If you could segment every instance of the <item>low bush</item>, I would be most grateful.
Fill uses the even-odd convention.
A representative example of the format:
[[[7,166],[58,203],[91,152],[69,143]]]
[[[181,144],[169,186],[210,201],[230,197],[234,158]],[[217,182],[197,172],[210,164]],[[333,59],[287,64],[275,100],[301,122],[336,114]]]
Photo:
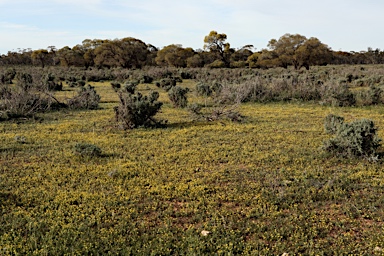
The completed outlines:
[[[120,104],[114,108],[116,122],[120,124],[122,129],[131,129],[139,127],[161,126],[162,124],[154,119],[154,117],[160,110],[163,104],[162,102],[157,101],[159,97],[159,93],[154,91],[148,96],[143,96],[141,93],[133,91],[129,92],[126,90],[122,90],[118,93]]]
[[[208,97],[212,95],[213,91],[210,85],[206,83],[205,83],[200,82],[196,84],[196,91],[198,95]]]
[[[139,82],[137,81],[128,81],[124,84],[123,89],[123,90],[127,92],[128,93],[133,94],[135,92],[137,85],[138,87]]]
[[[186,95],[189,91],[189,89],[187,88],[183,88],[179,86],[174,86],[168,91],[168,95],[170,100],[176,108],[183,108],[187,106],[188,102],[187,96]]]
[[[165,89],[167,91],[169,91],[172,87],[176,86],[177,82],[182,82],[181,78],[167,77],[169,78],[164,78],[159,81],[155,83],[157,87]]]
[[[51,91],[61,91],[63,88],[63,84],[60,82],[56,82],[56,79],[54,75],[50,73],[47,73],[42,79],[43,86],[48,90]]]
[[[4,87],[0,88],[0,113],[1,119],[9,119],[23,117],[31,117],[37,113],[44,112],[56,107],[59,103],[52,96],[47,93],[46,94],[30,89],[27,90],[23,87],[17,86],[13,88],[8,87]]]
[[[330,134],[335,134],[339,128],[344,122],[344,118],[343,117],[332,114],[330,114],[325,118],[324,125],[325,131]]]
[[[100,97],[95,90],[93,86],[87,85],[89,86],[81,87],[80,89],[77,96],[67,100],[67,104],[70,109],[97,109],[100,101]]]
[[[323,147],[327,152],[341,156],[348,157],[367,157],[365,158],[374,157],[377,153],[377,149],[380,147],[381,139],[376,135],[377,129],[375,126],[374,122],[368,119],[360,119],[362,120],[357,120],[350,123],[342,123],[339,127],[336,132],[336,136],[325,142]],[[339,118],[334,118],[334,120],[342,120]]]
[[[74,147],[74,153],[82,157],[98,157],[102,155],[102,150],[97,146],[93,144],[83,143],[77,143]]]

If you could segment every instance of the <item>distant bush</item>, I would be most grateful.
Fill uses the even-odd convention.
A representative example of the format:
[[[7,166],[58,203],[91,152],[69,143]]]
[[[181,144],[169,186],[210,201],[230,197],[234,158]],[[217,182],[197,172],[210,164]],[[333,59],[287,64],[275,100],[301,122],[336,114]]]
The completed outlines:
[[[376,136],[377,129],[375,126],[373,121],[366,119],[360,119],[362,120],[357,120],[350,123],[342,123],[339,127],[336,132],[336,136],[325,142],[323,147],[327,152],[342,156],[351,157],[373,157],[377,154],[377,150],[380,146],[381,139]]]
[[[205,65],[209,68],[225,68],[226,66],[225,62],[221,60],[215,60],[215,61],[207,65]]]
[[[97,109],[100,101],[100,97],[95,90],[93,86],[87,85],[89,86],[81,87],[79,90],[78,95],[72,98],[67,100],[67,104],[70,109]]]
[[[152,83],[154,79],[153,78],[153,77],[146,75],[142,75],[140,79],[140,83],[144,84],[148,84]]]
[[[189,71],[181,71],[179,72],[181,79],[194,79],[196,78],[196,74],[193,73]]]
[[[117,82],[111,82],[111,86],[114,90],[116,92],[121,88],[121,84]]]
[[[130,92],[126,90],[121,90],[118,95],[119,95],[120,104],[114,108],[116,121],[121,125],[123,129],[131,129],[139,127],[161,126],[161,122],[156,121],[154,117],[160,110],[163,104],[162,102],[157,101],[159,97],[159,92],[153,92],[148,96],[143,96],[141,93],[132,91]]]
[[[206,83],[205,83],[200,82],[196,84],[196,91],[198,95],[208,97],[212,95],[213,91],[210,85]]]
[[[44,88],[50,91],[61,91],[63,88],[63,86],[61,82],[56,82],[55,76],[53,74],[49,73],[45,75],[42,80]]]
[[[177,79],[169,78],[164,78],[159,81],[155,83],[157,87],[165,89],[167,91],[169,91],[172,87],[176,86],[177,81],[175,80]]]
[[[13,68],[8,68],[3,75],[0,75],[0,83],[5,84],[10,84],[14,83],[11,81],[15,78],[16,74],[16,70]]]
[[[122,89],[127,92],[127,93],[132,94],[135,92],[137,85],[138,87],[139,81],[127,81],[124,85]]]
[[[74,153],[82,157],[98,157],[102,155],[102,150],[97,146],[92,144],[84,143],[77,143],[74,147]]]
[[[179,86],[174,86],[168,91],[168,95],[170,100],[176,108],[183,108],[187,106],[188,102],[186,94],[190,91],[189,90],[188,88],[183,88]]]
[[[334,82],[336,81],[329,81],[322,86],[321,87],[321,91],[320,93],[323,104],[336,106],[343,107],[354,106],[356,103],[356,98],[355,94],[351,91],[345,83],[343,83],[339,85]]]
[[[26,91],[30,89],[33,85],[33,79],[31,74],[22,72],[23,73],[17,73],[16,78],[18,80],[17,85],[22,88],[22,89]]]

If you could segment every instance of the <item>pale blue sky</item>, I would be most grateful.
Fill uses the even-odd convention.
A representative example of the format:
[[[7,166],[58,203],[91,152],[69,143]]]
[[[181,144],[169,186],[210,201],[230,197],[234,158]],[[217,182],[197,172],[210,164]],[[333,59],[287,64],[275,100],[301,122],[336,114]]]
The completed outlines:
[[[86,39],[111,39],[129,37],[134,37],[161,48],[170,44],[181,44],[185,47],[203,48],[204,37],[212,30],[227,34],[229,43],[236,49],[251,43],[259,50],[266,48],[269,40],[273,38],[277,39],[286,33],[298,33],[308,37],[316,37],[334,50],[357,51],[365,50],[369,47],[384,49],[384,36],[383,32],[384,16],[384,1],[378,0],[219,0],[81,0],[0,0],[0,54],[27,48],[42,49],[52,46],[59,48],[66,46],[72,47]]]

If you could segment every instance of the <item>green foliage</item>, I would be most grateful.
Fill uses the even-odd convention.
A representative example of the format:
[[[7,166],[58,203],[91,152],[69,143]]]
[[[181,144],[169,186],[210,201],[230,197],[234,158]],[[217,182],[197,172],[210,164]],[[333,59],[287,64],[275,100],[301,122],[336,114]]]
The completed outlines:
[[[153,118],[160,110],[163,104],[162,102],[157,101],[159,97],[159,93],[154,91],[151,92],[149,96],[143,96],[140,92],[136,92],[131,93],[126,90],[123,90],[118,93],[120,104],[114,108],[116,121],[120,124],[123,129],[131,129],[144,126],[144,127],[157,126],[162,125]]]
[[[342,123],[339,127],[336,132],[336,136],[332,138],[324,143],[324,148],[326,151],[337,155],[349,157],[375,157],[377,153],[377,149],[381,146],[381,139],[376,135],[377,129],[375,126],[374,122],[368,119],[361,119],[348,123]],[[337,119],[340,121],[340,118]]]
[[[340,126],[344,123],[344,117],[338,116],[333,114],[330,114],[325,118],[324,123],[324,127],[326,132],[330,134],[335,134],[338,130]]]
[[[81,87],[78,92],[78,95],[68,100],[67,99],[67,104],[70,109],[97,109],[100,101],[100,97],[95,90],[94,86],[89,85],[87,86]]]
[[[102,155],[102,150],[97,146],[93,144],[83,143],[77,143],[76,145],[75,143],[74,150],[73,148],[74,153],[82,157],[98,157]]]
[[[179,86],[174,86],[168,91],[168,95],[170,100],[173,104],[174,106],[178,108],[182,108],[186,107],[188,103],[187,96],[186,94],[190,91],[189,90],[188,88],[183,88]]]

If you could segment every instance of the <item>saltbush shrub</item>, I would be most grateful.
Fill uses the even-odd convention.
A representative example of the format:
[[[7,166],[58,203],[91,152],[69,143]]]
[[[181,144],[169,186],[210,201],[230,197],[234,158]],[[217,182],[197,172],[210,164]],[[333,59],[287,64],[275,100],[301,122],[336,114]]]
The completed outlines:
[[[37,113],[44,112],[49,110],[57,104],[53,97],[47,94],[43,94],[37,91],[28,88],[28,90],[24,87],[17,86],[13,88],[7,87],[2,87],[0,90],[0,113],[1,119],[9,119],[23,117],[29,117],[34,115]]]
[[[116,93],[121,87],[121,84],[117,82],[111,82],[111,86]]]
[[[88,86],[81,87],[79,90],[78,95],[72,98],[67,100],[67,104],[69,108],[74,109],[97,109],[100,101],[100,97],[95,90],[93,86],[87,85]]]
[[[176,108],[183,108],[187,106],[188,102],[187,96],[186,95],[189,91],[189,89],[187,88],[183,88],[179,86],[174,86],[168,91],[168,95],[170,100]]]
[[[356,98],[352,91],[350,91],[348,87],[345,85],[340,85],[339,89],[338,90],[333,92],[332,96],[331,96],[334,100],[332,101],[332,105],[336,106],[345,107],[354,106],[356,103]]]
[[[211,96],[213,91],[210,85],[206,83],[204,83],[200,82],[196,84],[196,91],[198,95],[202,96],[207,97]]]
[[[93,144],[83,143],[77,143],[74,147],[74,153],[82,157],[98,157],[102,155],[102,150],[97,146]]]
[[[326,132],[330,134],[335,134],[339,128],[344,122],[344,117],[339,116],[332,114],[330,114],[325,118],[324,123],[324,127]]]
[[[15,78],[16,74],[16,70],[13,68],[8,68],[5,72],[3,76],[2,76],[0,80],[1,80],[0,82],[3,83],[8,84],[12,84],[13,82],[11,81]]]
[[[139,82],[137,81],[128,81],[124,84],[123,89],[123,90],[127,92],[128,93],[133,94],[135,92],[137,85],[138,87]]]
[[[335,137],[325,142],[323,147],[327,152],[341,156],[350,157],[375,157],[377,153],[377,149],[380,147],[381,139],[376,135],[377,129],[373,121],[368,119],[362,119],[347,123],[342,123],[337,130]]]
[[[160,110],[163,104],[163,103],[158,101],[159,93],[155,91],[151,92],[149,96],[144,96],[139,92],[134,92],[132,93],[125,90],[120,90],[118,96],[119,96],[120,104],[114,108],[116,122],[120,124],[122,129],[131,129],[139,127],[143,127],[158,126],[162,125],[161,122],[156,121],[154,117]]]
[[[142,75],[140,79],[140,83],[144,84],[148,84],[152,83],[154,79],[153,78],[153,77],[146,75]]]
[[[23,73],[17,73],[16,77],[18,81],[17,84],[20,87],[24,90],[26,91],[30,89],[33,85],[33,79],[31,74],[22,72]]]
[[[49,73],[45,75],[42,80],[44,88],[50,91],[61,91],[63,88],[63,86],[61,82],[56,82],[55,76],[53,74]]]
[[[176,86],[177,82],[182,82],[181,78],[177,77],[167,77],[169,78],[164,78],[159,81],[155,83],[157,87],[165,89],[167,91],[169,91],[172,87]]]

